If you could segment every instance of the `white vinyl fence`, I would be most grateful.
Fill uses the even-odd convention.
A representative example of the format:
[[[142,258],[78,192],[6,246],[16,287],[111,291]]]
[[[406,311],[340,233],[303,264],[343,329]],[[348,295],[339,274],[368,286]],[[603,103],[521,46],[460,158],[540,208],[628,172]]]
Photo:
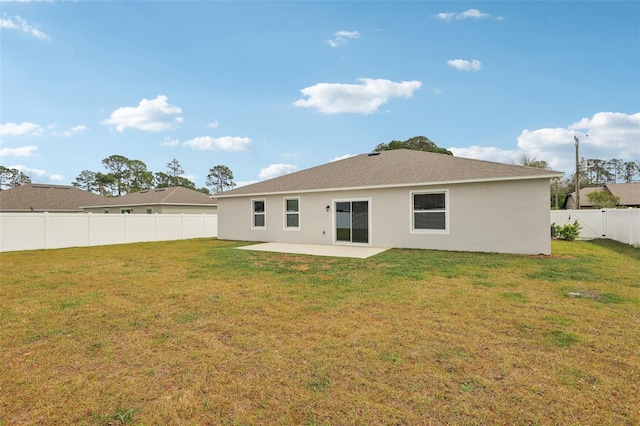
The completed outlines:
[[[559,226],[563,226],[567,224],[573,224],[576,219],[582,227],[579,238],[587,239],[598,238],[607,238],[635,246],[640,246],[640,209],[604,209],[600,210],[551,210],[551,223]]]
[[[136,214],[54,213],[0,213],[0,252],[11,251],[104,245],[140,242],[174,240],[210,237],[217,237],[217,214]]]

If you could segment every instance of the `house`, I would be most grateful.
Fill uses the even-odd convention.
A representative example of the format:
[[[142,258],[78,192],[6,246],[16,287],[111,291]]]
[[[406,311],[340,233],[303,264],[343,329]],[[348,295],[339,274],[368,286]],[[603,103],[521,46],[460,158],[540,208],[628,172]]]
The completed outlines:
[[[223,239],[269,242],[409,248],[532,254],[550,254],[549,202],[551,178],[563,176],[560,172],[417,151],[400,149],[359,155],[228,191],[218,195],[218,238]]]
[[[625,207],[640,208],[640,183],[612,183],[597,187],[586,187],[580,189],[580,209],[591,209],[595,208],[588,197],[590,193],[598,191],[606,191],[620,199],[618,205],[620,207]],[[566,197],[564,208],[567,209],[576,209],[577,207],[576,192],[573,192]]]
[[[81,206],[89,204],[100,203],[106,198],[71,186],[44,184],[36,184],[30,183],[9,189],[0,191],[0,212],[36,212],[40,213],[44,212],[55,213],[79,213],[83,212]]]
[[[103,197],[99,202],[87,203],[82,206],[83,211],[97,213],[112,213],[151,214],[157,213],[162,214],[177,214],[181,213],[198,214],[202,213],[215,214],[217,210],[217,203],[215,198],[201,192],[182,187],[169,187],[167,188],[147,189],[117,197]]]

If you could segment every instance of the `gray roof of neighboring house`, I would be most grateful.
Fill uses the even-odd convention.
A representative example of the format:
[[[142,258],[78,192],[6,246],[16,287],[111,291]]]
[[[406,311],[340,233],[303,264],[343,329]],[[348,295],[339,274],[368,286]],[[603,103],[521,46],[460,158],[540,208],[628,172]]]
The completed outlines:
[[[549,170],[465,158],[414,150],[399,149],[358,155],[235,189],[217,195],[218,198],[276,193],[307,192],[361,188],[390,187],[429,184],[448,184],[453,183],[562,177],[563,173]]]
[[[85,204],[81,207],[92,207],[96,206],[103,207],[115,206],[119,207],[124,206],[147,205],[194,205],[201,206],[203,205],[214,206],[218,205],[216,199],[208,195],[201,192],[182,187],[169,187],[167,188],[147,189],[117,197],[105,197],[98,203]]]
[[[106,198],[71,186],[44,184],[35,184],[31,183],[22,185],[11,189],[0,191],[0,211],[9,212],[23,212],[27,211],[40,212],[82,212],[81,205],[101,202]]]
[[[586,187],[584,188],[580,188],[580,207],[594,207],[589,198],[588,195],[593,192],[603,191],[605,189],[602,187]],[[576,202],[576,192],[574,191],[567,196],[565,200],[565,208],[566,208],[568,200],[572,198],[574,205]]]
[[[622,184],[605,184],[606,188],[611,192],[611,194],[620,198],[619,205],[622,206],[640,206],[640,183],[626,183]]]
[[[594,207],[588,196],[592,192],[608,190],[611,194],[620,198],[618,206],[630,206],[635,207],[640,206],[640,183],[627,183],[613,184],[609,183],[599,187],[586,187],[580,189],[580,207]],[[575,191],[568,195],[565,201],[565,208],[569,199],[572,198],[575,205]]]

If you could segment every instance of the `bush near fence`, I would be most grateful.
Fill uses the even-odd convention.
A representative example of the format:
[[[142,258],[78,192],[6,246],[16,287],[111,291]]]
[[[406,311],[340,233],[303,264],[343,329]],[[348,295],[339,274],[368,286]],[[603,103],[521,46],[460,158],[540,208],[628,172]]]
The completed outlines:
[[[217,214],[130,214],[64,213],[0,213],[0,252],[10,251],[89,246],[196,238],[217,237]]]
[[[627,244],[635,246],[640,246],[640,209],[630,209],[561,210],[552,210],[550,219],[552,225],[564,226],[577,220],[581,227],[579,238],[583,239],[604,238],[612,239]]]

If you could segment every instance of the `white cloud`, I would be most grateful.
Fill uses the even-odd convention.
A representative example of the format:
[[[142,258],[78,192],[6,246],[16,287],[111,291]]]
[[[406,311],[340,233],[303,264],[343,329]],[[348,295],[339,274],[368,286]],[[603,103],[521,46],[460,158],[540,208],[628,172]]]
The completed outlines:
[[[470,61],[461,59],[456,59],[452,60],[448,60],[446,64],[458,70],[465,71],[471,71],[476,72],[481,69],[481,62],[474,59]]]
[[[31,145],[15,148],[4,148],[0,149],[0,157],[25,157],[32,156],[38,148],[36,146]]]
[[[88,126],[82,125],[79,125],[71,127],[69,129],[62,131],[55,131],[54,134],[59,136],[70,137],[76,134],[89,130]],[[50,128],[52,128],[51,125]]]
[[[562,171],[568,176],[575,171],[575,145],[574,136],[579,139],[579,157],[587,159],[600,159],[604,160],[621,159],[625,161],[636,160],[640,159],[640,113],[631,114],[607,112],[600,112],[589,118],[584,118],[566,127],[550,128],[542,128],[533,130],[525,129],[517,138],[517,144],[518,150],[505,150],[494,147],[488,147],[448,148],[454,155],[463,157],[518,164],[521,155],[528,154],[535,156],[539,160],[545,160],[552,169]]]
[[[110,118],[103,121],[103,124],[111,125],[115,126],[116,131],[123,132],[126,127],[134,128],[145,131],[163,131],[171,129],[177,124],[183,122],[183,118],[176,115],[183,113],[180,107],[169,104],[167,96],[163,95],[159,95],[154,99],[150,100],[146,99],[141,100],[137,107],[122,107],[112,112]]]
[[[448,148],[455,156],[504,163],[517,163],[522,153],[521,151],[505,150],[495,147],[469,146],[471,147],[459,148]]]
[[[334,158],[330,161],[333,162],[349,158],[355,156],[355,154],[347,154]]]
[[[239,188],[240,187],[245,186],[259,182],[258,180],[252,180],[248,181],[244,181],[234,182],[236,184],[235,188]]]
[[[285,164],[279,163],[281,164],[272,164],[267,167],[260,170],[259,175],[260,179],[269,179],[288,174],[297,171],[298,167],[294,165],[289,164]]]
[[[24,33],[32,36],[37,38],[41,40],[51,41],[51,37],[37,28],[30,25],[23,19],[18,15],[11,17],[4,12],[0,20],[0,28],[7,29],[18,30]]]
[[[592,118],[584,118],[570,126],[569,129],[576,130],[583,130],[586,135],[589,144],[600,149],[616,149],[624,152],[628,152],[630,156],[634,156],[640,159],[640,113],[628,115],[623,113],[604,112],[600,112],[595,114]]]
[[[169,136],[166,136],[163,141],[162,146],[167,146],[172,147],[177,146],[180,144],[180,140],[176,138],[173,138]]]
[[[218,127],[219,126],[219,122],[216,120],[215,120],[212,122],[207,124],[207,127],[210,128],[214,129]]]
[[[341,30],[333,34],[335,38],[327,41],[332,47],[337,47],[343,45],[347,43],[349,39],[356,39],[360,37],[360,33],[357,31],[349,31]]]
[[[357,80],[363,84],[319,83],[302,89],[301,93],[308,99],[300,99],[292,105],[299,107],[315,107],[319,112],[328,114],[339,113],[358,113],[367,114],[376,112],[381,105],[385,104],[393,97],[411,98],[414,91],[419,89],[423,84],[419,81],[409,81],[395,82],[384,79],[361,78]]]
[[[197,150],[233,151],[245,151],[251,148],[252,144],[252,140],[250,138],[242,137],[233,137],[227,136],[216,138],[206,136],[198,137],[188,140],[183,143],[183,146],[187,146]]]
[[[481,12],[477,9],[469,9],[465,11],[458,14],[457,14],[456,18],[459,19],[466,19],[470,18],[475,19],[484,19],[489,17],[490,15],[486,13],[482,12]]]
[[[493,18],[489,13],[482,12],[477,9],[469,9],[462,12],[455,13],[457,12],[440,13],[433,15],[435,18],[446,22],[450,22],[455,20],[474,19],[482,19]],[[499,16],[494,19],[500,20],[504,20],[506,18]]]
[[[28,122],[16,123],[8,122],[10,123],[0,124],[0,135],[5,136],[10,135],[14,136],[27,135],[32,135],[37,136],[42,134],[43,130],[41,126],[33,123]]]
[[[44,170],[31,168],[21,165],[11,165],[6,168],[14,169],[18,170],[26,175],[30,178],[32,182],[49,182],[56,183],[63,182],[65,179],[63,175],[54,174],[50,174]]]

